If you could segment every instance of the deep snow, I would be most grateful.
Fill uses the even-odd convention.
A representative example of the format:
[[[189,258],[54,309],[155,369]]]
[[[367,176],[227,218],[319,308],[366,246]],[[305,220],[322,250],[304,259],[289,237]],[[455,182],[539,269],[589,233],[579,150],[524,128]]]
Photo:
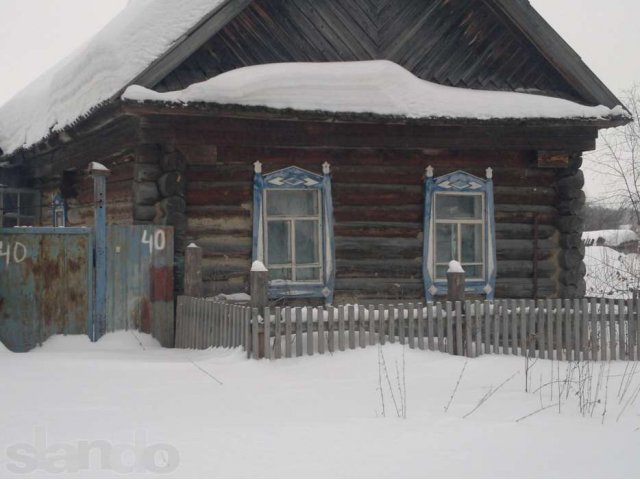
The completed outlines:
[[[126,100],[141,101],[149,100],[182,104],[201,102],[315,111],[369,113],[414,118],[523,119],[528,118],[563,119],[571,118],[594,119],[627,115],[621,106],[611,109],[604,106],[588,107],[567,100],[537,95],[509,92],[484,91],[444,86],[420,79],[399,65],[387,60],[351,62],[297,63],[278,63],[245,67],[227,72],[200,83],[193,84],[181,91],[159,93],[136,85],[129,86],[121,97]]]
[[[387,387],[385,391],[387,417],[382,418],[378,383],[378,351],[376,347],[321,356],[277,361],[248,361],[240,350],[191,351],[162,349],[149,336],[130,332],[108,334],[94,346],[84,337],[52,337],[44,346],[26,354],[1,354],[0,377],[5,379],[0,404],[0,476],[11,474],[12,459],[6,456],[6,448],[19,442],[32,444],[46,432],[46,446],[61,442],[74,447],[80,440],[132,444],[137,436],[144,436],[146,445],[164,443],[179,451],[179,461],[170,467],[174,476],[297,476],[446,477],[457,476],[490,477],[606,477],[635,476],[640,472],[640,416],[640,400],[630,405],[616,422],[626,400],[640,384],[640,375],[622,377],[626,362],[610,363],[608,412],[602,424],[603,403],[597,404],[593,417],[579,415],[575,394],[563,397],[562,414],[555,406],[516,423],[517,419],[558,401],[547,386],[537,393],[524,393],[524,359],[515,357],[489,355],[469,360],[447,413],[443,409],[449,402],[466,359],[437,353],[405,349],[407,420],[397,419]],[[538,360],[530,373],[532,390],[549,381],[552,369],[564,378],[567,364]],[[396,383],[395,363],[402,365],[403,348],[396,344],[382,348],[392,382]],[[473,414],[464,419],[491,387],[518,373]],[[80,471],[74,475],[113,476],[112,470],[99,470],[99,458],[94,458],[93,471]],[[620,404],[616,396],[624,378],[632,378],[626,398]],[[40,470],[30,475],[51,476]],[[598,398],[604,400],[604,382]],[[593,363],[595,375],[601,367]]]

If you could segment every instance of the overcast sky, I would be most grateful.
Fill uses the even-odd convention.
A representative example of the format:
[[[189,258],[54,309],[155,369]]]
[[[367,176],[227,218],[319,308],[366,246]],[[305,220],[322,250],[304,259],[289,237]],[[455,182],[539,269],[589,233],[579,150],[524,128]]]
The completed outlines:
[[[127,0],[0,0],[0,105],[6,101],[28,83],[67,55],[95,33],[126,5]],[[532,4],[552,26],[556,29],[612,91],[618,95],[632,86],[634,82],[640,83],[640,0],[530,0]],[[595,181],[588,184],[588,192],[596,192]]]

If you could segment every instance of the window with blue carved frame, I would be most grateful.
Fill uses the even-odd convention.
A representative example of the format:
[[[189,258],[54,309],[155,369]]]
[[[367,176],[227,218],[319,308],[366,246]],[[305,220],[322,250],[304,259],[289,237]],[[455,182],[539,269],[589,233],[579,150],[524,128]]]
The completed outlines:
[[[495,292],[496,268],[495,237],[492,172],[491,168],[487,168],[487,179],[482,179],[460,170],[434,179],[432,167],[428,166],[425,181],[424,231],[423,272],[425,298],[431,301],[434,297],[446,295],[447,289],[446,274],[450,260],[456,260],[461,264],[465,272],[465,292],[472,294],[484,295],[488,299],[492,299]]]
[[[319,175],[294,166],[263,175],[261,162],[255,162],[253,217],[253,261],[261,260],[269,271],[269,297],[273,299],[291,297],[321,297],[329,305],[333,300],[335,273],[333,230],[333,215],[330,170],[329,164],[323,164],[323,174]]]

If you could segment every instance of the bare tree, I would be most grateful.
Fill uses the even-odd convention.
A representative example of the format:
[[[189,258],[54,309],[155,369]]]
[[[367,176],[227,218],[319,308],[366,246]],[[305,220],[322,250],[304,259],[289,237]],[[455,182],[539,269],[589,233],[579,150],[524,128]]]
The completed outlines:
[[[600,197],[600,201],[607,206],[630,210],[633,214],[635,226],[640,225],[640,126],[638,122],[640,115],[640,84],[637,84],[623,94],[622,100],[633,117],[633,121],[624,126],[602,132],[598,149],[589,156],[590,169],[597,173],[607,177],[602,179],[610,187],[608,193]]]

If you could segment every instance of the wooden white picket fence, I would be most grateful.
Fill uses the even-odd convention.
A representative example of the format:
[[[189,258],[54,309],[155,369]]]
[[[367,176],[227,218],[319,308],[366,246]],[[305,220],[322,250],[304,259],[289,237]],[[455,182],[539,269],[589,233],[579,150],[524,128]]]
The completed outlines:
[[[470,356],[492,353],[516,355],[561,360],[640,360],[640,303],[636,300],[590,299],[574,300],[510,300],[449,302],[367,305],[348,305],[332,307],[267,307],[260,311],[248,307],[179,296],[175,347],[184,348],[233,347],[243,345],[249,357],[274,359],[294,357],[360,348],[373,345],[398,342],[412,348],[425,349]]]

